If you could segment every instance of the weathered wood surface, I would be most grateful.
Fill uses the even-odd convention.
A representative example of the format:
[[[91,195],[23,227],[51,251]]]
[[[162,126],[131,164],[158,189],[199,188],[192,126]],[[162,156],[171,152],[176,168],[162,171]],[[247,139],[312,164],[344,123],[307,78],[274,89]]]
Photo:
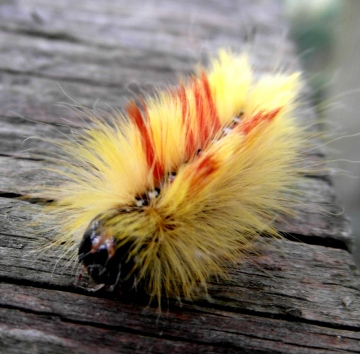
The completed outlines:
[[[50,144],[38,139],[26,139],[34,136],[59,137],[85,124],[73,111],[55,104],[65,101],[70,102],[62,90],[82,105],[106,110],[123,107],[133,92],[151,91],[153,86],[175,83],[177,77],[191,72],[201,58],[223,46],[249,50],[258,72],[271,70],[281,62],[285,67],[298,68],[293,46],[284,34],[286,26],[282,17],[281,3],[276,1],[131,1],[85,1],[6,0],[0,3],[0,276],[0,352],[8,353],[187,352],[237,352],[314,353],[360,352],[360,311],[359,274],[348,251],[351,247],[351,236],[348,224],[335,202],[333,191],[324,172],[315,168],[303,186],[303,204],[292,217],[278,225],[286,233],[288,240],[259,242],[258,253],[230,271],[231,277],[226,281],[209,284],[209,299],[180,304],[171,301],[159,318],[155,308],[144,309],[147,303],[104,292],[90,293],[77,285],[77,270],[67,266],[53,251],[38,255],[33,253],[38,237],[26,221],[35,214],[38,206],[14,199],[27,191],[29,185],[40,184],[52,177],[38,170],[45,162],[34,157],[30,149],[51,150]],[[309,123],[315,119],[313,108],[303,105],[298,114]],[[308,155],[316,164],[323,158],[317,150]]]

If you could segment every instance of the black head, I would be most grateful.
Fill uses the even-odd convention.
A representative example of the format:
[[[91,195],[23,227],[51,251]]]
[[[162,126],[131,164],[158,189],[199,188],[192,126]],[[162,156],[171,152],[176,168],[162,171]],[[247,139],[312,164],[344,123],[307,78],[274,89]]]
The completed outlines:
[[[138,278],[137,276],[138,272],[135,270],[135,263],[133,258],[129,257],[129,252],[133,246],[133,242],[130,241],[120,246],[116,242],[112,237],[106,236],[104,228],[99,220],[95,220],[90,225],[84,235],[79,247],[78,254],[79,260],[85,267],[88,273],[95,282],[99,284],[103,284],[115,287],[120,285],[123,290],[125,288],[130,289],[137,285]]]

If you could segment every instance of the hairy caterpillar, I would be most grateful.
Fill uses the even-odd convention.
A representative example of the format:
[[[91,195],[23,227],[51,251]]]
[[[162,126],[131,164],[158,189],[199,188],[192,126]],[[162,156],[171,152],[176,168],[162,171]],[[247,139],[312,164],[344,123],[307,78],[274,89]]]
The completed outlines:
[[[97,283],[120,287],[124,289],[140,288],[160,302],[161,296],[191,299],[199,286],[205,287],[210,276],[225,276],[227,267],[242,257],[260,233],[276,236],[277,232],[272,223],[278,214],[286,212],[293,197],[291,193],[299,177],[299,149],[303,141],[303,132],[292,116],[300,81],[298,72],[291,75],[273,74],[255,78],[247,57],[221,51],[208,70],[203,69],[185,83],[165,91],[158,91],[154,97],[143,100],[140,106],[130,101],[123,115],[114,116],[109,122],[94,118],[94,127],[71,140],[57,142],[61,152],[55,161],[58,167],[52,168],[59,176],[59,184],[47,187],[42,193],[54,201],[43,208],[44,221],[51,232],[56,234],[54,241],[56,245],[65,244],[66,250],[79,260]]]

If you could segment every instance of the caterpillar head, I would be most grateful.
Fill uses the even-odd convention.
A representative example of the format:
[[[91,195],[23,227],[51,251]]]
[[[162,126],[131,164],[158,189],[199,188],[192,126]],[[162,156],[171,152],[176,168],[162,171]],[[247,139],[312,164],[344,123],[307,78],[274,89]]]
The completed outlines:
[[[136,284],[136,274],[129,275],[134,268],[135,264],[134,259],[128,259],[128,253],[132,246],[131,242],[121,245],[111,236],[107,234],[100,220],[95,220],[90,225],[83,237],[78,250],[78,258],[90,276],[96,283],[101,284],[109,285],[114,287],[123,282],[127,279],[129,285],[132,281],[135,286]]]
[[[144,207],[149,206],[150,202],[159,195],[160,190],[157,187],[156,190],[150,191],[143,195],[135,197],[134,203],[135,207],[119,208],[110,213],[104,215],[100,215],[91,222],[84,234],[78,250],[78,260],[83,266],[94,281],[99,284],[103,284],[114,288],[118,286],[123,290],[129,290],[136,289],[140,281],[140,268],[138,252],[144,249],[150,238],[142,242],[140,249],[135,246],[143,239],[137,239],[129,235],[124,235],[118,227],[122,225],[123,221],[127,217],[132,220],[144,212]],[[120,224],[116,225],[117,221]]]

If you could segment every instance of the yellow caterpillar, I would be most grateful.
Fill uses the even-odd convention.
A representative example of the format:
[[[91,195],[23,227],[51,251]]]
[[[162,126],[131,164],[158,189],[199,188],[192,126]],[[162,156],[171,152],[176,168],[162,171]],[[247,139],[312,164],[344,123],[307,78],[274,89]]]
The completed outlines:
[[[109,123],[95,118],[93,129],[86,131],[75,140],[60,142],[61,152],[56,170],[62,183],[46,189],[43,194],[55,201],[44,208],[45,221],[56,235],[54,243],[64,245],[83,265],[96,282],[125,289],[140,288],[160,301],[161,296],[191,299],[198,287],[204,287],[211,276],[225,276],[227,267],[240,259],[260,233],[278,235],[272,224],[277,215],[288,210],[292,191],[299,176],[299,149],[303,141],[303,132],[294,120],[292,113],[300,84],[299,73],[289,75],[273,74],[255,78],[246,56],[239,56],[222,50],[208,71],[202,70],[185,83],[144,100],[140,106],[131,101],[126,109],[126,115],[114,117]]]

